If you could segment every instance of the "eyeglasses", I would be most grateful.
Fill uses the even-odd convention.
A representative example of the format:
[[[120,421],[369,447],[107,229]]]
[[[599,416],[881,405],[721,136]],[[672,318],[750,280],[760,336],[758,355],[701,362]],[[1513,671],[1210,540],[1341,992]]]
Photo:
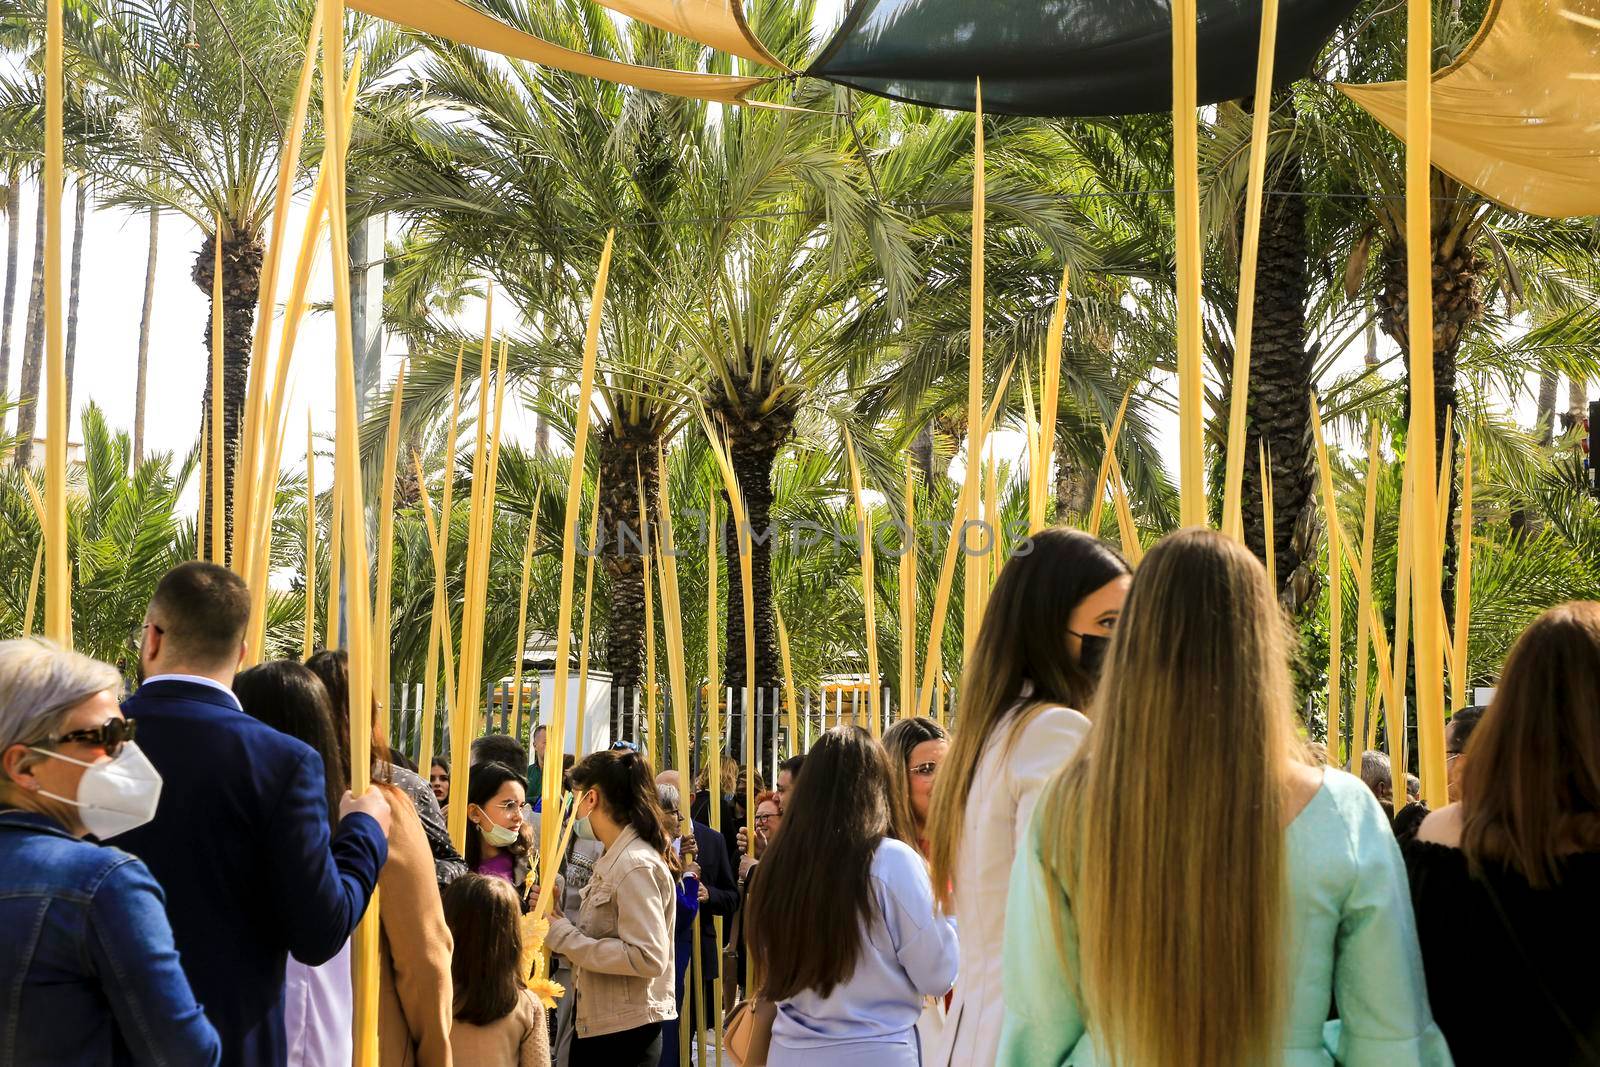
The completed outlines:
[[[508,816],[521,810],[522,804],[512,798],[495,805],[501,812]]]
[[[909,769],[911,774],[920,777],[930,778],[934,776],[938,768],[939,764],[931,761],[913,765]]]
[[[754,820],[757,825],[762,825],[766,824],[772,820],[780,818],[779,813],[767,813],[765,814],[757,814]]]
[[[47,743],[55,745],[66,743],[81,743],[102,746],[109,756],[116,756],[124,743],[135,740],[136,723],[133,719],[117,717],[108,719],[105,723],[98,727],[67,732],[47,739]]]

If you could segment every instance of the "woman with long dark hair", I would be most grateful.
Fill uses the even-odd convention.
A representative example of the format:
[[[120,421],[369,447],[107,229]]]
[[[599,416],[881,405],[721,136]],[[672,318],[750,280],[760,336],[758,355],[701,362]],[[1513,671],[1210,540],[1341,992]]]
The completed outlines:
[[[990,596],[973,654],[963,673],[955,741],[940,767],[926,829],[933,884],[942,906],[959,917],[963,967],[940,1043],[927,1062],[947,1067],[993,1062],[1003,1020],[1000,959],[994,948],[1003,937],[1008,881],[1014,854],[1045,781],[1073,756],[1090,729],[1086,716],[1110,634],[1117,623],[1131,580],[1129,566],[1116,551],[1088,533],[1052,527],[1032,536],[1031,551],[1014,554],[1005,564]]]
[[[760,999],[776,1003],[768,1067],[792,1067],[825,1061],[833,1067],[917,1067],[921,1058],[915,1029],[924,997],[944,995],[955,981],[958,945],[952,922],[936,910],[926,865],[918,851],[893,836],[888,763],[882,746],[860,727],[844,726],[826,732],[811,750],[784,816],[783,830],[770,843],[747,905],[750,952]]]
[[[379,1045],[383,1067],[441,1067],[450,1062],[450,939],[440,903],[433,859],[419,819],[392,784],[374,781],[374,788],[385,789],[392,813],[388,857],[379,875],[380,907]],[[322,757],[330,802],[330,824],[338,821],[338,800],[350,786],[343,769],[349,767],[349,735],[337,733],[326,687],[314,672],[294,660],[275,660],[237,674],[233,688],[247,714],[310,745]],[[290,1048],[289,1064],[311,1066],[347,1062],[351,1054],[351,981],[348,943],[333,960],[314,969],[289,958],[285,998],[286,1022]]]
[[[514,769],[497,761],[474,765],[470,771],[467,793],[467,817],[473,828],[467,834],[465,846],[466,864],[471,872],[505,879],[522,894],[532,858],[532,828],[523,817],[525,799],[525,778]]]
[[[546,945],[571,963],[576,991],[576,1036],[571,1044],[570,1067],[654,1067],[661,1055],[661,1022],[676,1016],[674,985],[674,927],[676,858],[670,845],[674,834],[662,812],[648,759],[633,750],[616,749],[589,754],[571,770],[576,838],[598,841],[605,850],[595,865],[576,918],[568,919],[554,903]]]
[[[1408,852],[1413,898],[1431,1002],[1459,1067],[1517,1062],[1563,1067],[1600,1063],[1600,859],[1600,604],[1585,602],[1552,607],[1529,626],[1510,652],[1492,702],[1471,734],[1461,776],[1461,800],[1429,815]]]
[[[1316,766],[1296,736],[1286,621],[1261,564],[1242,544],[1214,531],[1191,529],[1170,535],[1147,554],[1136,576],[1091,713],[1096,723],[1079,755],[1046,788],[1013,867],[1004,941],[1004,1030],[996,1063],[1005,1067],[1059,1064],[1176,1067],[1337,1064],[1349,1067],[1449,1067],[1450,1055],[1430,1015],[1399,849],[1377,801],[1359,778]]]

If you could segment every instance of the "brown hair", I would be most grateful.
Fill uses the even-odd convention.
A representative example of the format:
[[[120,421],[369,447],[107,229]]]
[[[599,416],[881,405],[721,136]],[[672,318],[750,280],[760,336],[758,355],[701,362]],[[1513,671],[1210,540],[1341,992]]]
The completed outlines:
[[[680,862],[670,846],[675,832],[660,805],[652,770],[647,758],[634,750],[615,749],[592,752],[571,769],[572,791],[576,794],[595,787],[607,813],[619,824],[631,826],[642,840],[651,845],[674,872],[680,870]]]
[[[1006,562],[991,593],[970,661],[965,665],[960,696],[959,725],[934,789],[926,830],[933,886],[941,907],[951,910],[955,862],[960,848],[965,810],[977,767],[993,736],[1009,729],[1008,740],[1041,707],[1050,703],[1086,711],[1095,687],[1095,679],[1068,651],[1067,636],[1071,615],[1080,602],[1109,583],[1130,573],[1127,562],[1112,548],[1088,533],[1056,526],[1033,534],[1030,551],[1016,553]],[[1033,686],[1028,705],[1018,707],[1024,684]]]
[[[870,877],[874,853],[891,830],[888,761],[882,747],[862,728],[846,724],[824,733],[808,754],[804,774],[797,780],[792,813],[785,815],[781,832],[773,837],[752,887],[745,926],[754,973],[760,976],[761,997],[777,1001],[810,989],[825,997],[851,976],[861,955],[863,935],[875,912]]]
[[[522,985],[520,970],[522,947],[520,904],[515,891],[504,879],[468,873],[455,878],[443,892],[444,917],[454,942],[451,963],[451,976],[454,993],[453,1016],[472,1025],[490,1025],[515,1010]]]
[[[339,742],[333,724],[327,690],[317,674],[295,660],[271,660],[241,672],[235,677],[232,688],[245,713],[278,731],[305,742],[321,757],[331,827],[339,822],[339,803],[349,784],[347,756],[341,771]]]
[[[1460,847],[1475,870],[1491,860],[1516,870],[1534,889],[1560,882],[1564,857],[1574,852],[1600,849],[1600,603],[1567,603],[1547,610],[1526,629],[1510,652],[1493,701],[1472,735],[1461,784],[1462,829]]]
[[[244,580],[227,568],[207,562],[190,561],[173,568],[158,583],[148,607],[148,617],[161,631],[164,641],[172,646],[177,660],[203,664],[232,663],[237,657],[246,632],[251,607],[249,590]]]
[[[1283,943],[1285,794],[1291,765],[1308,761],[1292,725],[1294,704],[1286,646],[1288,628],[1262,566],[1243,545],[1212,530],[1189,529],[1167,536],[1144,558],[1118,624],[1093,711],[1095,724],[1078,758],[1051,779],[1033,824],[1059,947],[1075,979],[1080,1000],[1112,1062],[1150,1067],[1224,1067],[1269,1061],[1281,1030],[1288,963]],[[1067,923],[1077,931],[1077,958],[1067,955]]]
[[[922,847],[911,802],[909,763],[912,753],[918,745],[929,741],[942,740],[948,741],[949,735],[943,726],[928,718],[913,717],[897,721],[882,735],[882,742],[887,754],[891,786],[890,798],[894,837],[921,851]]]
[[[328,693],[335,737],[338,743],[339,760],[347,783],[351,778],[350,753],[351,738],[349,709],[348,654],[345,650],[324,650],[315,653],[304,665],[321,679]],[[370,747],[372,758],[377,768],[377,780],[387,783],[392,782],[393,757],[387,744],[387,734],[377,699],[371,699],[371,731]]]

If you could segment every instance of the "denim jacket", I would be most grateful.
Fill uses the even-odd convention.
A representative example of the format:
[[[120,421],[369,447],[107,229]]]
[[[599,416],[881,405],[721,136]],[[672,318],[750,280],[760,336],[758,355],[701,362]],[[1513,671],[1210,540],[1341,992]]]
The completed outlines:
[[[78,839],[46,816],[0,807],[0,970],[0,1064],[28,1067],[51,1064],[97,1067],[128,1064],[203,1067],[218,1064],[222,1052],[217,1034],[193,996],[178,960],[161,890],[141,861],[117,849]]]

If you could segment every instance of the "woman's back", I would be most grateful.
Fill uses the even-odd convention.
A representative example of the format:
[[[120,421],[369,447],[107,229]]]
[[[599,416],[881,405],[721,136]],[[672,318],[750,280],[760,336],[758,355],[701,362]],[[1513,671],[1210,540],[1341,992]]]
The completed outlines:
[[[808,1057],[827,1055],[833,1063],[894,1063],[884,1044],[915,1046],[914,1029],[924,996],[943,995],[954,981],[957,961],[956,939],[952,921],[935,911],[925,863],[915,848],[886,836],[873,855],[870,878],[873,896],[873,918],[863,933],[865,942],[852,974],[825,997],[813,989],[804,990],[780,1002],[773,1025],[772,1064],[811,1062]],[[860,1059],[851,1059],[851,1050],[859,1043]]]
[[[1569,856],[1560,883],[1541,889],[1531,889],[1523,876],[1499,864],[1486,864],[1481,877],[1472,877],[1462,850],[1436,842],[1416,841],[1406,851],[1419,938],[1425,961],[1430,1002],[1459,1066],[1533,1062],[1545,1067],[1586,1067],[1600,1061],[1600,851]]]
[[[1326,1067],[1331,1064],[1401,1067],[1451,1064],[1449,1052],[1429,1013],[1403,867],[1393,836],[1375,799],[1358,778],[1329,769],[1321,788],[1285,830],[1287,899],[1284,915],[1285,957],[1292,984],[1280,1037],[1283,1067]],[[1041,867],[1037,837],[1032,837],[1017,858],[1007,910],[1005,949],[1005,1030],[997,1063],[1007,1065],[1068,1064],[1074,1067],[1098,1067],[1105,1062],[1093,1046],[1093,1025],[1072,993],[1077,979],[1063,965],[1050,912],[1051,895],[1065,900],[1060,885]],[[1069,956],[1076,962],[1076,934],[1066,929]],[[1068,927],[1073,923],[1069,906],[1058,901]],[[1330,1003],[1337,1010],[1338,1022],[1328,1022]]]
[[[551,1062],[547,1024],[543,1008],[529,991],[521,990],[514,1011],[489,1024],[477,1025],[456,1019],[451,1032],[452,1062],[467,1067],[547,1067]]]

